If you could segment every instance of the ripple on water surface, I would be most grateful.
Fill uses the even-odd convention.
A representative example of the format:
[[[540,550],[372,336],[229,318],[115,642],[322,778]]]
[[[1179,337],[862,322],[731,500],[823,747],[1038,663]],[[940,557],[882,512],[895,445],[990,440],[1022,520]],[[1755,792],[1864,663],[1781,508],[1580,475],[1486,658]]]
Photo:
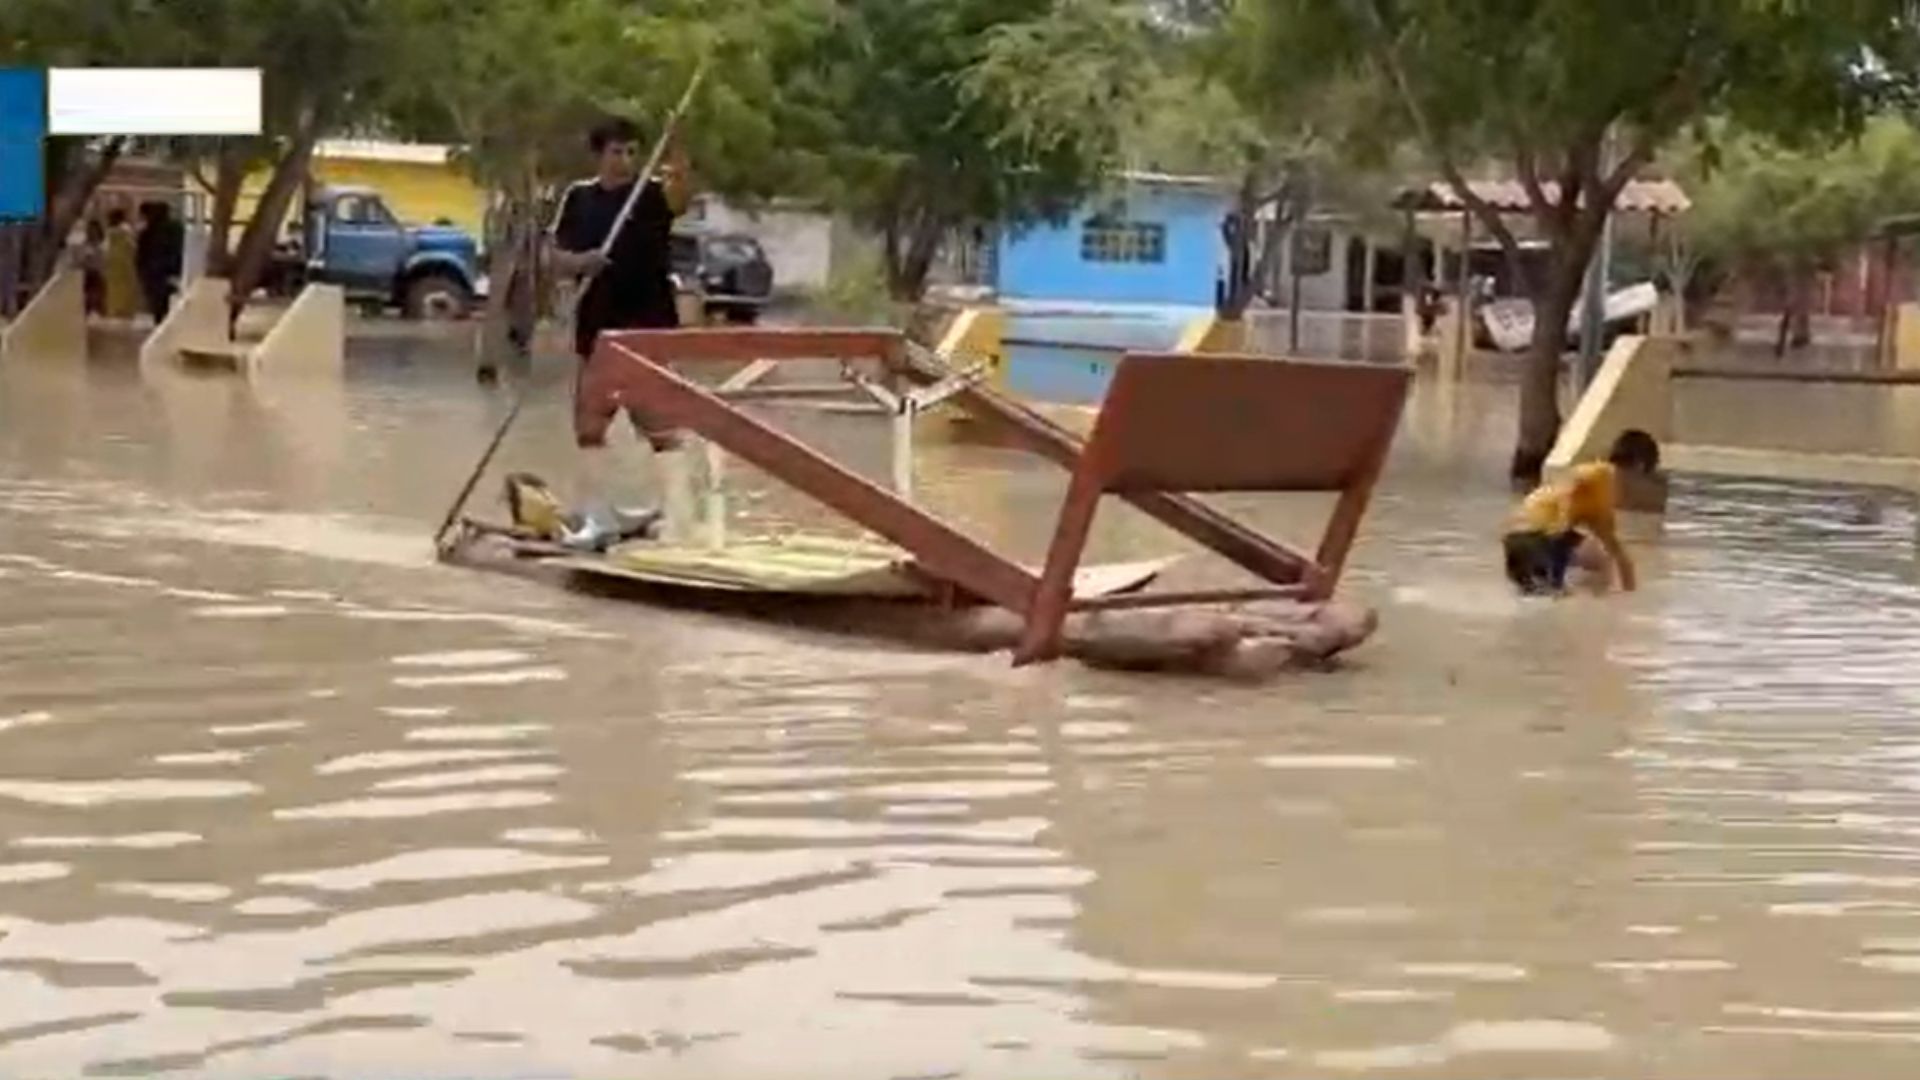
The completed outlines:
[[[1352,566],[1351,589],[1382,605],[1382,635],[1341,670],[1250,689],[1004,665],[1004,658],[933,656],[580,598],[428,566],[426,506],[443,498],[445,446],[482,444],[501,404],[430,368],[373,366],[302,420],[338,419],[354,439],[273,442],[263,405],[225,396],[206,414],[158,413],[137,380],[83,384],[84,411],[9,384],[0,401],[0,1051],[0,1072],[23,1075],[325,1074],[993,1077],[1632,1076],[1649,1080],[1739,1076],[1874,1080],[1910,1072],[1920,960],[1918,735],[1920,607],[1908,510],[1847,525],[1850,495],[1802,487],[1680,481],[1664,536],[1642,538],[1649,587],[1632,598],[1526,605],[1506,595],[1486,536],[1508,505],[1473,457],[1432,450],[1454,432],[1512,428],[1498,403],[1419,397]],[[1020,471],[996,451],[927,447],[920,467],[972,528],[1019,533],[1058,508],[1060,477]],[[536,403],[524,419],[527,466],[562,474],[566,416]],[[1117,508],[1095,540],[1129,556],[1165,550]],[[1290,505],[1253,511],[1282,534],[1312,525]],[[827,417],[834,438],[885,440],[865,421]],[[131,425],[129,441],[64,439],[96,423]],[[128,507],[178,528],[127,528]]]

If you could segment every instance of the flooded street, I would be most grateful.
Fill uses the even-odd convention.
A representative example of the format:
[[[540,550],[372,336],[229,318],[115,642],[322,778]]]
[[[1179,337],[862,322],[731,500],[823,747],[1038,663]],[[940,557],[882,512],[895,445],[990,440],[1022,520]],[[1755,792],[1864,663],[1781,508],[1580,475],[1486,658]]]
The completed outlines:
[[[1514,395],[1510,386],[1420,386],[1357,551],[1348,591],[1380,608],[1382,632],[1337,670],[1251,687],[922,652],[583,597],[432,563],[428,536],[510,399],[475,389],[466,360],[431,340],[356,342],[346,386],[173,377],[147,385],[127,357],[0,371],[0,1067],[7,1076],[350,1076],[1263,1080],[1388,1076],[1413,1080],[1842,1080],[1910,1075],[1920,1056],[1920,601],[1909,502],[1867,516],[1840,490],[1679,479],[1666,525],[1635,527],[1646,587],[1632,597],[1523,603],[1509,595],[1496,554]],[[1028,557],[1043,549],[1064,479],[995,451],[926,446],[919,461],[929,501]],[[565,481],[568,419],[557,386],[530,405],[500,461]],[[1181,551],[1177,539],[1118,511],[1104,518],[1095,551]],[[811,416],[830,435],[882,470],[884,438],[870,419]],[[1261,511],[1302,536],[1323,502]]]

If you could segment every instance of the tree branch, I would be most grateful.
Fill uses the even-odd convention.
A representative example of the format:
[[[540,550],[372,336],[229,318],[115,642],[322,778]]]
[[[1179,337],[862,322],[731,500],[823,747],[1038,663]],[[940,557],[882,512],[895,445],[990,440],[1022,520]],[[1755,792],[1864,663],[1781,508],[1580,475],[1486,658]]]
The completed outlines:
[[[1524,138],[1517,138],[1515,152],[1516,170],[1523,188],[1535,209],[1537,215],[1547,207],[1548,201],[1541,182],[1537,154],[1534,149],[1527,145]]]
[[[1643,132],[1635,141],[1629,152],[1603,180],[1602,191],[1605,206],[1610,209],[1624,188],[1645,165],[1652,160],[1658,140],[1649,133]]]
[[[186,167],[192,179],[206,192],[210,194],[216,190],[216,186],[205,174],[202,160],[197,157],[186,162]]]
[[[1375,0],[1348,0],[1349,4],[1358,10],[1369,31],[1370,52],[1375,63],[1388,77],[1441,175],[1474,217],[1480,220],[1500,244],[1511,265],[1519,265],[1522,260],[1518,240],[1500,214],[1473,190],[1462,174],[1449,147],[1419,101],[1401,58],[1396,40],[1389,30]]]

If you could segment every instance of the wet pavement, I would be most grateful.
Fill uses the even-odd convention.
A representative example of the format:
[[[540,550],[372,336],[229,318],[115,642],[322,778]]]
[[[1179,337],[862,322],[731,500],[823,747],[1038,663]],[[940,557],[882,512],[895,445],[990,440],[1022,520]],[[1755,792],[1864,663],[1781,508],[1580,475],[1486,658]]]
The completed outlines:
[[[1920,1059],[1920,607],[1911,505],[1829,489],[1680,479],[1666,525],[1635,524],[1647,586],[1632,597],[1524,603],[1507,594],[1495,555],[1513,388],[1421,384],[1356,554],[1350,590],[1381,609],[1382,633],[1338,670],[1251,687],[919,652],[574,596],[431,563],[427,536],[509,399],[477,390],[453,347],[398,333],[356,346],[347,385],[141,378],[124,355],[0,372],[0,1072],[15,1076],[633,1076],[681,1078],[1552,1078],[1830,1080],[1908,1075]],[[928,501],[1018,552],[1039,553],[1062,478],[996,451],[927,446],[919,464]],[[565,418],[558,388],[538,392],[502,461],[565,478]],[[808,414],[793,421],[883,471],[884,435],[860,417]],[[1180,550],[1169,536],[1119,510],[1103,517],[1097,550],[1110,554]],[[821,520],[755,488],[737,500],[751,523]],[[1254,501],[1257,518],[1302,534],[1324,503]]]

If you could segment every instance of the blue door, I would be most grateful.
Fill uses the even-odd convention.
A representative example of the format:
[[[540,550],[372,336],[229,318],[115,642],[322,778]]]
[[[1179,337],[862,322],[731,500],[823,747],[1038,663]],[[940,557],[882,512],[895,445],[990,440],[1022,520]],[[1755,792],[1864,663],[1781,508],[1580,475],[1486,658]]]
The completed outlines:
[[[318,255],[325,279],[339,284],[356,293],[388,294],[409,251],[409,236],[376,194],[343,194],[332,201]]]

